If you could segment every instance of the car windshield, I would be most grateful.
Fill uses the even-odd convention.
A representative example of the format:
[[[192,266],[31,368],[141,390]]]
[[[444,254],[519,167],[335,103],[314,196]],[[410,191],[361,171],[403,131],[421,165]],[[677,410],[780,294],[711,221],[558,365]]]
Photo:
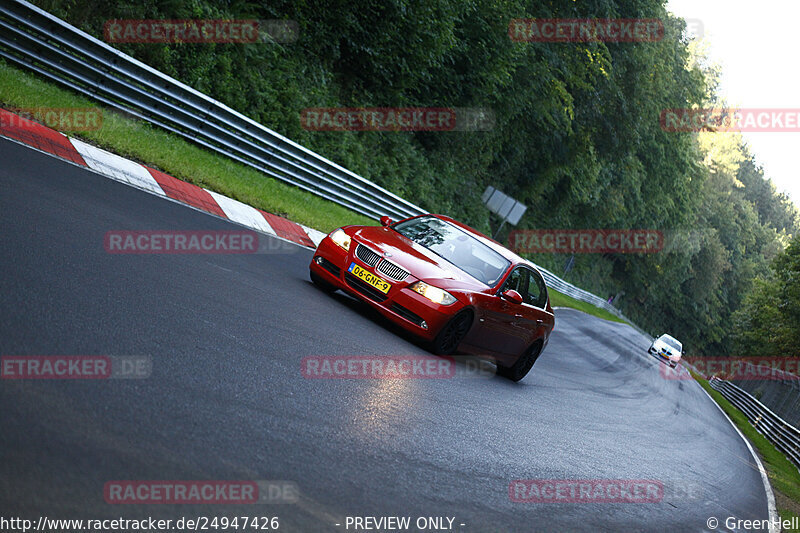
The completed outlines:
[[[420,217],[396,224],[393,229],[415,242],[430,250],[486,285],[493,286],[497,284],[510,264],[508,260],[485,244],[461,229],[436,217]]]
[[[668,335],[663,335],[661,339],[665,344],[679,352],[682,350],[682,346],[680,342]]]

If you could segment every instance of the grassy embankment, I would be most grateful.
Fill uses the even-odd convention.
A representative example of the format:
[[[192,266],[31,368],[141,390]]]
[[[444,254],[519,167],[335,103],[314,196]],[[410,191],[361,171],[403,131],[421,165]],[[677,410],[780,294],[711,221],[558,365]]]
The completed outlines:
[[[377,224],[373,220],[311,194],[267,176],[254,169],[194,145],[180,137],[143,122],[103,108],[90,100],[43,80],[0,61],[0,105],[5,108],[78,108],[95,107],[102,110],[102,125],[97,129],[65,133],[130,159],[144,163],[185,181],[201,186],[253,206],[325,232],[346,224]]]

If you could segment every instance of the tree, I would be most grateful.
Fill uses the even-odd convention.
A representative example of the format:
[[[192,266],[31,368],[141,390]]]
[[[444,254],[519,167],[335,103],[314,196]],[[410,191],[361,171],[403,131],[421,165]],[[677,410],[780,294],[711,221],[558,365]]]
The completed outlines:
[[[735,352],[740,356],[775,356],[796,357],[800,356],[800,237],[795,237],[787,249],[774,260],[770,274],[757,280],[745,298],[742,307],[734,314],[735,334],[734,332]]]

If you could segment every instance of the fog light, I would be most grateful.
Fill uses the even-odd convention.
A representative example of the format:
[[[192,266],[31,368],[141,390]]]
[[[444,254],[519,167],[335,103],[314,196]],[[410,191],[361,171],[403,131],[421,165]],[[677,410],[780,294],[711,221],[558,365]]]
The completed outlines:
[[[428,328],[428,327],[427,323],[423,320],[420,324],[420,327],[423,329],[427,330]]]
[[[319,265],[322,265],[323,261],[323,258],[320,256],[316,256],[314,259],[315,263]]]

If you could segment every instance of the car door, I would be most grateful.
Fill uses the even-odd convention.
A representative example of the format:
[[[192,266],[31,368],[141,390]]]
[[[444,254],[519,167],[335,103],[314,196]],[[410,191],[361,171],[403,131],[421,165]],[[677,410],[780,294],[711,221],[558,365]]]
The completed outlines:
[[[529,270],[524,267],[519,266],[514,268],[505,281],[495,293],[483,297],[482,302],[477,311],[478,328],[469,340],[470,344],[505,360],[515,358],[525,348],[524,344],[530,336],[526,317],[525,304],[519,304],[513,303],[501,297],[502,293],[510,289],[516,290],[523,296],[529,282]]]
[[[516,320],[517,326],[522,330],[518,333],[524,340],[525,348],[529,347],[536,339],[541,337],[546,333],[545,328],[549,328],[553,316],[546,310],[547,302],[547,291],[545,283],[539,272],[527,267],[523,267],[526,272],[526,283],[524,292],[519,291],[523,298],[523,303],[517,314]]]

